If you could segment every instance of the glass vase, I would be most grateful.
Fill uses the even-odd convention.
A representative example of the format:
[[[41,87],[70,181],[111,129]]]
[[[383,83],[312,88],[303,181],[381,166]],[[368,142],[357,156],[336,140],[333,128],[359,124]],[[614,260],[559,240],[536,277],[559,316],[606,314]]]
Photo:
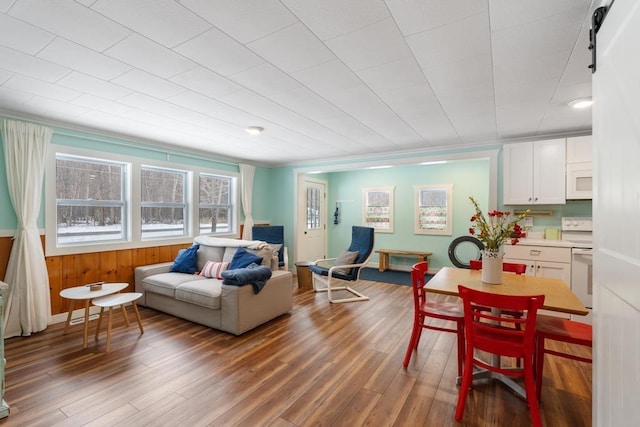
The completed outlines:
[[[503,262],[503,252],[500,250],[485,250],[482,251],[482,282],[490,284],[502,284]]]

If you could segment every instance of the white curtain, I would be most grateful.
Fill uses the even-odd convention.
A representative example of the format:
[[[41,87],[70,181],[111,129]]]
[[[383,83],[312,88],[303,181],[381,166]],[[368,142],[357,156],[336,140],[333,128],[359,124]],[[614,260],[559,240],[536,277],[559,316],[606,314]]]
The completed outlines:
[[[49,279],[37,221],[40,211],[46,154],[47,148],[52,136],[52,130],[35,124],[4,120],[0,129],[4,146],[6,173],[10,198],[17,217],[17,229],[15,233],[6,273],[4,280],[9,286],[5,307],[5,337],[25,335],[44,330],[49,323],[51,314],[50,302]]]
[[[251,240],[252,236],[252,228],[254,224],[252,216],[252,206],[253,184],[255,171],[255,167],[247,164],[240,164],[239,169],[241,177],[241,198],[244,216],[244,226],[242,235],[242,239],[247,240]]]

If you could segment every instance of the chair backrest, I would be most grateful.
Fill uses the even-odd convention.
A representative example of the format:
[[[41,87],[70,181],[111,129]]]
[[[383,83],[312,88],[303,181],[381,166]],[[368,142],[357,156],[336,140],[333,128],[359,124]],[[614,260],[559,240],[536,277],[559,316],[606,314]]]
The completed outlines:
[[[425,274],[428,269],[428,262],[424,261],[423,262],[419,262],[413,265],[411,271],[411,279],[413,291],[414,301],[414,309],[417,314],[421,310],[422,305],[426,300],[426,293],[424,289],[425,283]]]
[[[374,230],[372,227],[352,226],[352,236],[350,245],[348,249],[351,252],[358,251],[358,255],[353,264],[363,264],[369,259],[373,251],[374,245]],[[349,275],[358,278],[360,267],[353,267]]]
[[[476,290],[459,285],[459,294],[463,302],[465,320],[465,335],[468,345],[480,350],[509,357],[528,357],[532,358],[535,350],[535,335],[537,311],[543,306],[545,295],[517,296],[496,294]],[[500,314],[501,310],[522,312],[523,316],[519,318],[506,314]],[[493,310],[486,311],[487,307]]]
[[[527,266],[526,264],[516,263],[503,262],[503,272],[511,272],[520,275],[526,273]],[[482,260],[470,260],[470,269],[475,270],[482,270]]]
[[[278,244],[283,245],[278,249],[278,254],[279,264],[282,265],[284,264],[284,226],[280,225],[274,225],[270,226],[252,226],[252,240],[258,240],[273,244]]]

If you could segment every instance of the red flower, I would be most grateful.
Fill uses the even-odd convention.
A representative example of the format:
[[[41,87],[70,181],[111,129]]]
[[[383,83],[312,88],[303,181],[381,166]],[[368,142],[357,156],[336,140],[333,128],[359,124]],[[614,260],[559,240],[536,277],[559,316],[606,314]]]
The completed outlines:
[[[469,233],[472,235],[476,234],[475,233],[475,229],[472,227],[469,228]]]

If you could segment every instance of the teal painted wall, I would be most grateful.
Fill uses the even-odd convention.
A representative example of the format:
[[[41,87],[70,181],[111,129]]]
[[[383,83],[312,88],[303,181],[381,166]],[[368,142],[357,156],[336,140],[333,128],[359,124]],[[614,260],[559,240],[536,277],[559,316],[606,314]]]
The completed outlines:
[[[472,206],[468,198],[473,195],[483,207],[488,206],[489,190],[489,160],[472,160],[425,166],[405,166],[382,169],[329,173],[329,196],[328,247],[330,257],[336,256],[349,245],[351,225],[363,225],[362,207],[363,203],[362,189],[366,187],[395,186],[394,195],[394,233],[376,232],[375,248],[383,248],[428,251],[434,253],[430,260],[430,267],[436,268],[451,265],[448,256],[448,246],[453,239],[459,236],[468,234],[469,220],[473,212]],[[453,184],[453,234],[449,236],[414,234],[414,185],[433,185]],[[354,200],[339,204],[341,216],[339,225],[333,225],[333,214],[337,200]],[[409,267],[416,259],[398,257],[391,260],[391,264]],[[377,262],[378,258],[375,254],[371,261]]]
[[[211,169],[239,173],[238,165],[199,153],[196,154],[178,150],[84,132],[77,131],[51,126],[54,131],[51,143],[57,145],[66,146],[136,157],[145,159],[161,161],[169,161],[173,163],[207,168]],[[252,217],[270,221],[271,215],[270,178],[271,168],[256,167],[254,182],[254,194],[252,208]],[[9,198],[4,158],[4,143],[0,135],[0,230],[4,230],[5,234],[16,228],[17,220]],[[41,229],[45,227],[44,202],[43,198],[38,224]],[[243,218],[242,211],[240,206],[241,219]]]

